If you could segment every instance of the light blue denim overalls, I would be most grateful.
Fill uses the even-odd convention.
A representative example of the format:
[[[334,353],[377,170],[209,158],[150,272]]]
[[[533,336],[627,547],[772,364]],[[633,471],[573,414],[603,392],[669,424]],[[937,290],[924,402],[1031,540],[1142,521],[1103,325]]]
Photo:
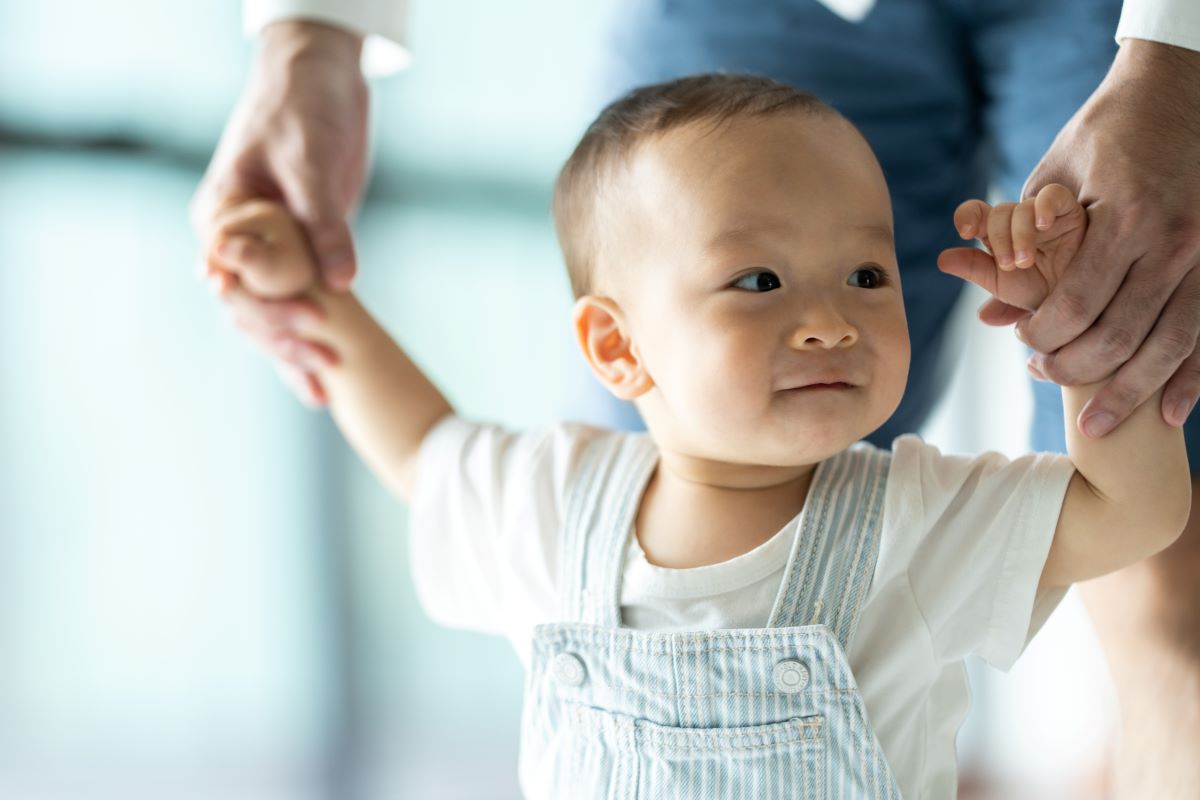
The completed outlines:
[[[816,470],[782,583],[766,628],[654,634],[620,627],[619,597],[623,556],[640,497],[658,459],[656,447],[646,434],[613,433],[591,441],[581,455],[566,504],[560,566],[562,621],[534,629],[522,727],[520,777],[524,794],[534,800],[714,798],[897,799],[901,796],[870,723],[846,655],[877,560],[889,452],[860,444],[821,463]]]

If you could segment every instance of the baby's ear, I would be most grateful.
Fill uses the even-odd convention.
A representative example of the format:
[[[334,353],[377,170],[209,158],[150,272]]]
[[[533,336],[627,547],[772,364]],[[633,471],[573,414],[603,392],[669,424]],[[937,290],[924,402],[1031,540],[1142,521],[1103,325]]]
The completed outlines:
[[[316,262],[300,225],[280,203],[263,200],[251,200],[223,210],[216,218],[213,229],[212,248],[209,257],[225,270],[236,275],[249,292],[263,299],[290,297],[318,285],[319,275]]]
[[[593,371],[609,391],[622,400],[633,400],[653,388],[654,384],[638,354],[628,333],[628,322],[619,306],[611,298],[586,295],[578,299],[574,307],[573,318],[576,336],[585,358]]]

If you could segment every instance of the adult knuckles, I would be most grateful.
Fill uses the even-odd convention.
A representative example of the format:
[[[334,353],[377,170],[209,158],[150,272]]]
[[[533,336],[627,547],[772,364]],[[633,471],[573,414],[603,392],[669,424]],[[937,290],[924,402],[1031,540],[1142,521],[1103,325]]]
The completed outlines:
[[[1127,414],[1140,404],[1150,395],[1151,391],[1147,391],[1123,378],[1116,378],[1107,385],[1103,391],[1109,397],[1109,402],[1105,404],[1107,408],[1117,411],[1120,416]]]
[[[1196,336],[1196,331],[1178,326],[1172,325],[1154,334],[1155,344],[1153,355],[1155,365],[1162,370],[1173,370],[1189,356],[1195,350]]]
[[[1188,358],[1178,369],[1172,381],[1173,385],[1180,386],[1185,393],[1192,395],[1200,393],[1200,357],[1194,354],[1193,357]]]
[[[1055,320],[1056,327],[1063,327],[1076,332],[1081,332],[1092,322],[1095,317],[1087,295],[1079,289],[1063,288],[1051,307]],[[1029,344],[1036,346],[1036,341]]]
[[[1099,359],[1102,363],[1115,366],[1128,361],[1134,354],[1140,342],[1134,332],[1125,326],[1113,323],[1102,325],[1100,338],[1097,346]]]
[[[1039,369],[1045,379],[1059,385],[1072,385],[1073,381],[1073,374],[1069,364],[1065,365],[1057,358],[1047,360]]]
[[[1166,246],[1166,254],[1168,261],[1174,268],[1172,272],[1181,276],[1197,266],[1196,262],[1200,257],[1200,212],[1184,215],[1176,215],[1168,220],[1162,236]]]

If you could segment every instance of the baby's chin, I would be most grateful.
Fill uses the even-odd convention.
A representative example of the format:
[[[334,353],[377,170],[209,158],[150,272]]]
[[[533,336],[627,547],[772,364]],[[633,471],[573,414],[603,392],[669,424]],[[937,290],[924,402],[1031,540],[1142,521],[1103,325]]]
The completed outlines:
[[[755,450],[759,451],[759,459],[763,463],[776,463],[782,466],[803,463],[814,463],[828,458],[845,450],[860,441],[878,427],[879,422],[856,419],[839,418],[795,419],[773,429],[773,433],[769,437],[755,436]]]
[[[805,441],[794,441],[789,449],[786,441],[764,449],[755,461],[766,465],[792,467],[821,462],[845,450],[857,442],[862,437],[841,437],[821,436]]]
[[[872,428],[847,423],[840,425],[792,425],[763,436],[760,430],[747,429],[739,443],[734,436],[715,443],[714,451],[728,452],[729,462],[775,467],[797,467],[821,462],[849,448],[871,432]]]
[[[655,414],[642,413],[652,440],[661,447],[727,463],[779,467],[796,467],[820,462],[849,448],[877,429],[887,419],[873,403],[861,404],[848,397],[786,399],[743,418],[731,416],[728,405],[723,410],[714,406],[693,410],[696,414],[685,424],[678,422],[667,427],[674,429],[675,435],[663,437]],[[689,431],[704,431],[698,437]],[[864,391],[859,386],[851,392]]]

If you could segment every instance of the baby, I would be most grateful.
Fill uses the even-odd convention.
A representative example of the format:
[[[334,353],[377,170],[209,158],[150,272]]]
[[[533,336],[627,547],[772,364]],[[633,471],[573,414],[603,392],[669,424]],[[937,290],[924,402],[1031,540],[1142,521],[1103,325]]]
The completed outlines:
[[[847,120],[809,94],[764,78],[704,74],[636,90],[603,110],[566,164],[555,188],[554,215],[574,294],[573,332],[590,367],[609,392],[636,405],[649,431],[633,434],[565,422],[522,433],[463,419],[353,296],[309,288],[306,297],[321,310],[302,327],[336,424],[381,481],[409,504],[413,576],[427,613],[445,624],[507,635],[527,670],[519,772],[530,798],[953,798],[956,793],[955,735],[969,706],[964,658],[974,653],[1007,670],[1071,585],[1119,569],[1167,547],[1183,530],[1191,502],[1182,431],[1163,424],[1155,396],[1103,440],[1083,439],[1073,420],[1100,385],[1063,387],[1069,455],[944,455],[912,434],[898,437],[888,452],[859,441],[890,417],[904,393],[910,354],[888,189],[868,144]],[[963,203],[953,219],[963,239],[980,238],[989,249],[955,248],[942,254],[942,270],[974,281],[1008,304],[1034,310],[1055,284],[1083,237],[1088,215],[1068,190],[1053,184],[1020,204]],[[314,282],[311,253],[299,229],[278,204],[256,201],[228,208],[206,246],[223,292],[283,297]]]

